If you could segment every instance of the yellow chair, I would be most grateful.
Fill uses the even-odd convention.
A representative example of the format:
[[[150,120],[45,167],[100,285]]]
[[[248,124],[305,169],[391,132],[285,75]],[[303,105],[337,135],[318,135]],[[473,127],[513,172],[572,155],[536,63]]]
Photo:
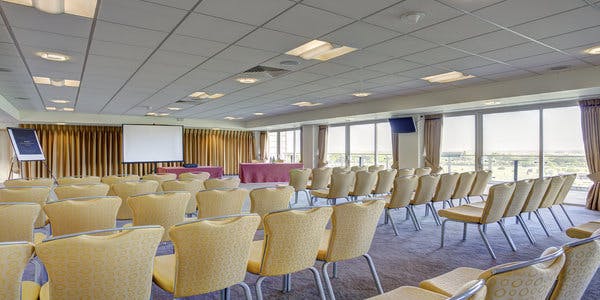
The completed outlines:
[[[17,179],[7,180],[4,182],[4,186],[7,187],[27,187],[36,186],[53,187],[54,185],[54,180],[51,178],[35,178],[31,179]]]
[[[91,197],[73,198],[47,203],[43,208],[49,219],[53,235],[57,236],[95,230],[107,229],[116,227],[116,219],[117,213],[122,201],[119,197],[113,196],[105,196],[101,197]]]
[[[102,183],[96,184],[82,184],[64,185],[60,185],[54,188],[54,192],[59,200],[70,198],[89,197],[100,197],[105,196],[109,193],[110,186]]]
[[[238,188],[240,183],[240,178],[238,177],[231,177],[229,178],[220,178],[222,179],[212,178],[205,181],[204,182],[205,187],[207,190],[216,189],[231,189]]]
[[[201,191],[196,194],[196,201],[198,208],[198,219],[213,217],[236,214],[240,214],[242,211],[243,205],[250,192],[244,189],[229,189],[227,190],[209,190]]]
[[[158,187],[157,192],[162,192],[162,185],[161,187],[162,182],[170,180],[176,180],[177,178],[177,174],[169,173],[152,173],[154,174],[149,174],[142,176],[142,180],[153,180],[159,182],[159,186]]]
[[[163,181],[162,186],[163,191],[167,192],[172,191],[185,191],[190,193],[190,198],[187,205],[186,212],[188,215],[196,213],[197,207],[195,197],[198,192],[204,190],[204,184],[202,180],[194,179],[181,179],[179,180]]]
[[[470,192],[476,177],[476,172],[465,172],[460,174],[454,193],[452,194],[451,201],[455,199],[459,199],[459,205],[461,205],[463,200],[468,199],[469,192]]]
[[[0,242],[8,242],[25,241],[35,243],[42,241],[46,236],[41,233],[34,233],[34,223],[41,209],[39,204],[35,203],[19,202],[4,202],[0,204]]]
[[[144,226],[142,227],[115,228],[54,237],[36,245],[36,252],[46,267],[48,273],[49,281],[41,287],[40,300],[55,299],[110,299],[147,300],[151,297],[153,260],[164,230],[161,226]],[[112,232],[117,232],[109,235],[105,235]]]
[[[206,172],[200,172],[196,173],[192,172],[187,172],[179,174],[178,179],[183,180],[199,180],[203,182],[208,179],[210,178],[210,173]]]
[[[351,168],[350,166],[350,171],[355,172],[355,173],[361,171],[368,171],[368,167],[366,166],[352,166]]]
[[[185,212],[190,196],[189,192],[179,191],[181,192],[161,192],[137,195],[130,196],[126,201],[132,212],[133,218],[132,226],[159,225],[167,229],[171,228],[173,225],[181,223],[185,220]],[[162,239],[163,242],[171,240],[169,236],[169,231],[165,230]]]
[[[348,172],[346,173],[336,173],[332,174],[331,179],[331,185],[329,189],[312,190],[311,195],[310,206],[313,206],[318,198],[327,199],[328,203],[335,204],[338,198],[344,198],[348,199],[349,193],[354,182],[355,178],[355,172]]]
[[[132,219],[132,213],[129,207],[126,203],[128,197],[134,195],[152,193],[156,192],[158,188],[159,184],[157,181],[147,180],[149,181],[129,181],[113,184],[112,188],[115,193],[115,195],[121,198],[122,202],[117,215],[117,219]]]
[[[515,188],[515,183],[496,184],[490,188],[488,198],[483,208],[477,207],[470,205],[465,205],[439,210],[438,212],[441,217],[448,218],[443,221],[441,231],[441,247],[444,247],[445,226],[448,221],[460,222],[463,223],[463,240],[466,240],[467,224],[476,224],[480,234],[492,258],[496,260],[496,256],[489,243],[484,226],[488,224],[497,223],[500,227],[505,237],[508,241],[513,251],[517,251],[507,233],[504,224],[501,220],[508,205]]]
[[[60,185],[67,185],[86,184],[97,184],[101,183],[101,178],[97,176],[85,176],[77,177],[73,176],[71,177],[62,177],[57,179],[57,184]]]
[[[375,172],[363,171],[359,171],[355,173],[355,182],[353,190],[348,193],[348,196],[355,201],[358,200],[358,197],[365,197],[370,195],[376,183],[377,179],[377,173]]]
[[[398,177],[394,180],[394,188],[391,195],[388,199],[390,200],[385,206],[385,225],[389,221],[391,224],[395,235],[398,236],[398,232],[391,214],[391,210],[402,208],[406,208],[406,215],[411,218],[416,231],[421,229],[411,206],[409,205],[412,199],[413,192],[417,187],[420,178],[415,175],[410,176]]]
[[[400,168],[402,169],[398,169],[397,176],[398,177],[411,176],[415,175],[415,169],[413,168]]]
[[[325,168],[316,168],[312,169],[312,179],[310,185],[306,186],[308,190],[313,190],[326,189],[329,185],[333,169],[324,167]]]
[[[379,173],[377,172],[385,170],[385,165],[371,165],[373,166],[369,166],[367,170],[368,172],[372,172]]]
[[[264,226],[264,240],[253,241],[246,271],[259,276],[256,282],[256,292],[258,300],[263,299],[261,286],[266,277],[284,276],[283,291],[287,292],[291,291],[291,274],[303,270],[308,269],[312,272],[319,291],[320,299],[326,300],[318,270],[313,267],[324,232],[333,210],[331,207],[312,207],[308,208],[294,209],[270,213],[263,218]]]
[[[42,209],[47,201],[49,197],[51,191],[49,187],[43,186],[33,186],[29,187],[25,186],[14,186],[12,187],[0,188],[0,202],[30,202],[39,204]],[[46,224],[46,216],[42,210],[40,210],[37,218],[34,225],[35,228],[43,228]]]
[[[393,187],[395,178],[397,173],[397,169],[390,169],[378,171],[377,176],[377,181],[375,187],[371,193],[374,195],[389,195]]]
[[[478,171],[476,172],[476,176],[471,189],[469,192],[468,196],[465,200],[469,203],[471,202],[469,197],[475,197],[479,196],[482,200],[484,200],[484,196],[485,190],[492,176],[492,171],[488,171],[484,170],[482,171]]]
[[[414,175],[419,176],[430,175],[432,171],[433,170],[429,167],[421,167],[423,168],[418,168],[414,169]]]
[[[539,213],[538,209],[541,203],[550,183],[551,179],[549,178],[539,178],[535,180],[532,189],[522,209],[521,213],[529,213],[529,219],[531,216],[532,211],[536,216],[542,227],[548,237],[550,236],[547,229],[545,224]]]
[[[486,299],[490,300],[497,299],[511,299],[518,300],[545,299],[551,291],[555,281],[563,266],[565,261],[565,256],[562,248],[550,247],[544,251],[542,255],[538,258],[523,262],[508,263],[485,270],[463,267],[454,270],[434,278],[423,281],[419,284],[419,287],[448,296],[454,295],[465,283],[473,280],[482,279],[486,281],[487,294]]]
[[[480,279],[467,282],[456,294],[450,297],[421,288],[410,286],[404,286],[374,297],[368,298],[370,300],[387,300],[408,299],[431,300],[485,300],[487,293],[487,289],[485,285],[485,280]]]
[[[115,196],[116,194],[113,189],[113,185],[119,183],[130,181],[136,181],[136,182],[140,180],[140,177],[137,175],[132,175],[134,174],[130,175],[115,175],[105,176],[101,178],[101,182],[105,184],[108,184],[110,187],[109,191],[107,195],[111,196]]]
[[[435,194],[436,190],[439,180],[439,175],[425,175],[419,176],[415,174],[414,176],[416,176],[419,178],[417,188],[412,199],[409,204],[409,208],[412,212],[419,231],[422,229],[421,225],[417,218],[414,212],[414,207],[418,205],[426,205],[426,214],[430,210],[435,211],[432,204],[431,200]],[[437,225],[441,224],[437,213],[432,213],[433,218]]]
[[[0,242],[0,257],[2,257],[0,264],[0,299],[11,299],[34,300],[38,299],[40,287],[37,283],[30,281],[22,281],[22,277],[25,269],[33,254],[34,248],[32,244],[24,241],[18,242]]]
[[[251,299],[251,290],[244,281],[251,245],[258,225],[260,221],[260,216],[253,214],[246,214],[197,220],[175,225],[168,231],[172,238],[175,250],[175,254],[159,256],[155,257],[153,277],[157,285],[177,298],[203,294],[219,290],[223,299],[227,298],[231,285],[241,285],[244,289],[247,298]]]
[[[547,208],[550,212],[561,232],[564,230],[561,224],[552,207],[557,199],[559,195],[561,189],[564,184],[566,177],[562,176],[556,176],[552,177],[549,185],[537,211],[539,212],[542,208]]]
[[[460,177],[460,173],[445,173],[439,175],[440,177],[435,193],[432,199],[432,206],[435,207],[435,202],[443,202],[443,208],[445,208],[447,203],[450,208],[454,206],[451,200],[458,183]]]
[[[283,186],[283,187],[255,189],[250,192],[250,201],[251,203],[250,212],[255,213],[262,217],[271,212],[283,210],[290,208],[290,199],[294,191],[290,186]],[[262,220],[258,228],[263,229]]]
[[[374,200],[361,203],[352,202],[334,206],[331,218],[331,229],[325,231],[317,256],[317,260],[324,261],[322,268],[322,274],[328,290],[330,299],[335,300],[335,296],[331,282],[326,268],[332,263],[334,267],[334,277],[336,277],[336,264],[341,261],[362,257],[366,259],[378,291],[381,295],[384,292],[372,259],[368,253],[373,239],[379,218],[385,205],[385,201],[381,200]]]
[[[351,172],[351,167],[334,167],[332,170],[332,176],[333,174],[344,173]]]
[[[600,220],[595,220],[597,221],[592,221],[569,228],[566,231],[566,235],[572,238],[574,238],[581,239],[590,237],[594,231],[600,229]]]
[[[564,202],[577,176],[577,174],[568,174],[570,175],[565,175],[563,176],[564,180],[563,184],[559,192],[553,205],[559,205],[565,215],[572,226],[574,226],[574,224],[571,218],[567,212],[564,206]]]
[[[311,174],[312,169],[292,169],[289,173],[290,178],[289,182],[289,186],[294,187],[294,203],[297,204],[298,202],[298,192],[304,192],[308,200],[310,199],[310,195],[307,189],[308,181]]]

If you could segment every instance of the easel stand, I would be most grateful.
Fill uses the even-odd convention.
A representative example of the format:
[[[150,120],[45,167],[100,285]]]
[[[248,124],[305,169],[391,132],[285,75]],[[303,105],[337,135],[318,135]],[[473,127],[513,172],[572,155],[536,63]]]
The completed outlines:
[[[19,164],[19,170],[20,178],[23,178],[23,162],[18,160],[17,158],[13,156],[11,160],[11,165],[9,173],[8,179],[16,179],[14,178],[13,165],[16,160]],[[54,184],[58,184],[57,180],[51,169],[45,160],[40,160],[41,162],[48,172],[48,173],[53,180]]]

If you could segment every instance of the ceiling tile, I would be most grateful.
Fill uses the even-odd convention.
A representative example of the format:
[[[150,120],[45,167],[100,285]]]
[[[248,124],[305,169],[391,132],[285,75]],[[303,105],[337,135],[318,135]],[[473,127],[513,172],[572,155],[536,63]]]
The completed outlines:
[[[485,52],[480,55],[501,61],[515,60],[516,59],[552,52],[553,50],[549,48],[533,42],[531,42],[522,44],[508,47],[488,52]]]
[[[445,44],[456,42],[465,39],[497,30],[499,28],[472,16],[464,15],[459,17],[446,21],[437,24],[411,33],[413,35],[426,40],[433,42]]]
[[[149,56],[153,49],[111,42],[107,42],[99,40],[93,40],[91,44],[90,54],[105,56],[110,57],[126,59],[141,61]]]
[[[242,1],[234,0],[203,0],[195,11],[201,13],[227,19],[254,25],[259,26],[295,4],[293,1],[281,0],[246,0]]]
[[[317,38],[338,28],[352,22],[352,19],[331,13],[323,10],[317,9],[300,4],[293,7],[266,24],[264,27],[311,38]]]
[[[54,15],[42,12],[36,9],[22,5],[18,5],[10,3],[3,2],[2,6],[11,26],[10,27],[27,29],[78,37],[86,38],[90,35],[91,23],[91,19],[86,18],[73,15],[62,15],[58,18]]]
[[[585,3],[578,1],[550,0],[529,0],[525,1],[519,0],[507,0],[485,8],[478,10],[475,14],[500,25],[507,27],[509,27],[554,14],[582,6]]]
[[[208,57],[213,55],[227,46],[227,44],[219,42],[210,41],[205,39],[201,39],[192,37],[173,34],[163,43],[160,49],[175,52],[179,52],[188,54]]]
[[[277,53],[268,51],[261,50],[238,46],[233,45],[227,48],[215,56],[215,58],[235,61],[256,64],[262,63],[263,62],[278,55]]]
[[[437,0],[440,2],[445,3],[454,7],[468,11],[472,11],[495,4],[496,3],[506,1],[504,0],[479,0],[475,1],[469,0]]]
[[[231,43],[241,38],[256,28],[246,24],[222,19],[202,14],[192,13],[185,20],[176,30],[175,33],[179,34],[226,43]]]
[[[362,18],[397,2],[397,0],[372,0],[368,1],[358,0],[305,0],[303,3],[349,17],[357,19]]]
[[[328,77],[320,80],[316,82],[316,83],[325,87],[338,87],[355,82],[356,82],[356,79],[347,78],[345,77],[336,76],[334,77]]]
[[[541,19],[510,28],[535,39],[540,39],[565,33],[586,28],[598,26],[600,25],[600,18],[598,15],[598,10],[587,7],[580,8]]]
[[[129,0],[125,1],[119,0],[102,0],[100,3],[100,9],[98,13],[98,19],[125,25],[138,27],[160,31],[169,32],[177,25],[186,14],[186,11],[165,6],[137,0]]]
[[[359,21],[339,29],[323,37],[322,39],[335,44],[358,48],[364,48],[369,46],[389,39],[399,35],[397,32],[392,31],[363,22]]]
[[[307,82],[318,81],[321,79],[325,78],[325,76],[312,73],[302,72],[298,71],[300,72],[293,72],[289,74],[282,76],[282,79],[299,82],[305,83]]]
[[[544,43],[562,50],[563,49],[567,49],[585,45],[597,43],[600,44],[600,25],[595,27],[589,28],[572,32],[540,40]]]
[[[202,64],[202,68],[206,70],[211,70],[223,72],[231,74],[231,75],[240,73],[246,70],[254,64],[250,63],[242,64],[237,61],[221,59],[217,58],[211,58]]]
[[[532,67],[549,64],[569,60],[573,58],[558,52],[551,52],[553,53],[548,53],[534,56],[515,60],[507,61],[507,63],[513,66],[521,68],[527,68]]]
[[[98,20],[96,26],[93,38],[99,40],[113,42],[142,47],[151,48],[156,48],[161,41],[167,36],[168,33],[151,30],[111,23]]]
[[[450,44],[450,46],[474,53],[479,54],[485,52],[507,47],[528,42],[531,41],[507,30],[499,30],[494,32],[467,39],[454,43]]]
[[[301,58],[293,56],[282,54],[284,55],[279,55],[265,62],[261,63],[261,65],[266,66],[277,68],[281,68],[287,70],[294,71],[306,68],[320,63],[322,61],[316,60],[305,60]],[[289,60],[298,62],[298,65],[282,65],[281,62],[284,61],[291,61]]]
[[[303,69],[304,72],[319,74],[323,75],[332,76],[349,71],[353,69],[353,67],[337,64],[328,62],[324,62],[313,66]]]
[[[470,57],[461,58],[453,60],[448,61],[434,65],[435,67],[444,68],[455,71],[464,71],[462,70],[483,66],[493,64],[497,63],[496,62],[486,59],[475,56],[468,56]]]
[[[405,35],[370,47],[366,49],[373,52],[394,57],[397,57],[419,52],[425,50],[437,47],[439,45],[418,38],[407,35]]]
[[[545,64],[533,67],[526,68],[527,70],[532,72],[541,73],[560,72],[565,70],[551,70],[551,68],[558,67],[568,67],[568,70],[570,70],[583,67],[587,67],[592,66],[584,61],[577,59],[570,59],[572,60],[567,60],[559,62],[549,63],[551,64]]]
[[[258,49],[278,52],[283,53],[299,46],[309,41],[309,39],[295,35],[277,31],[261,28],[260,28],[246,36],[236,44],[243,46]]]
[[[330,62],[337,63],[344,65],[356,67],[363,67],[383,62],[389,60],[394,57],[380,54],[371,51],[365,50],[359,50],[350,53],[330,60]]]
[[[425,65],[438,63],[468,56],[468,54],[445,47],[440,47],[431,49],[405,56],[401,58],[412,62],[419,63]]]
[[[346,78],[356,80],[365,80],[377,77],[385,76],[387,74],[380,72],[364,69],[358,69],[351,71],[347,72],[337,75],[337,77]]]
[[[166,65],[171,65],[179,67],[185,67],[190,68],[194,67],[198,65],[207,59],[206,57],[175,52],[168,51],[162,50],[157,50],[152,56],[148,62],[154,62]]]
[[[388,61],[370,66],[366,67],[366,69],[378,71],[390,74],[398,73],[399,72],[416,68],[417,68],[423,65],[419,64],[400,59],[395,59]]]
[[[464,70],[465,73],[468,74],[476,76],[483,76],[487,75],[508,72],[515,71],[519,70],[517,68],[507,65],[497,63],[499,64],[493,64],[485,66],[478,67]]]
[[[13,31],[18,41],[21,46],[28,46],[40,48],[40,51],[44,50],[49,51],[55,51],[59,52],[68,51],[80,53],[84,53],[87,46],[87,39],[76,37],[38,31],[17,28],[13,28]]]
[[[435,75],[447,72],[448,71],[444,69],[434,68],[436,67],[426,66],[428,67],[423,67],[415,69],[399,72],[398,75],[410,78],[420,79],[420,78],[428,76]]]
[[[186,10],[190,10],[198,1],[199,0],[142,0],[142,1],[159,4],[163,5],[177,8]]]
[[[535,75],[535,73],[523,70],[513,70],[515,71],[511,71],[493,74],[484,76],[484,78],[492,80],[501,80],[514,79],[531,76]]]

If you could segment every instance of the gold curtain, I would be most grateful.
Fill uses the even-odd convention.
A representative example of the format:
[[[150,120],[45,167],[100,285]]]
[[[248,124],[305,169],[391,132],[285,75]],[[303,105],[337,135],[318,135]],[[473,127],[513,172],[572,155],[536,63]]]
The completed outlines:
[[[580,101],[582,133],[587,163],[590,174],[588,176],[594,183],[588,192],[586,204],[587,209],[600,210],[600,99],[588,100]]]
[[[265,161],[268,159],[266,150],[268,142],[268,135],[267,131],[262,131],[260,132],[259,141],[259,149],[260,155],[259,159],[263,161]]]
[[[25,124],[21,127],[36,129],[43,150],[46,158],[46,163],[57,177],[81,175],[88,175],[103,176],[115,174],[135,174],[142,175],[153,172],[154,164],[150,163],[144,163],[122,164],[122,135],[120,126],[88,126],[66,125]],[[196,129],[184,129],[184,161],[201,165],[223,166],[225,174],[237,174],[239,162],[250,161],[254,153],[252,132],[241,131]],[[31,178],[49,176],[46,166],[41,162],[26,162],[24,166],[24,176]],[[162,163],[162,166],[179,166],[183,163]]]
[[[320,168],[325,166],[329,163],[326,160],[327,151],[328,135],[328,125],[319,125],[318,130],[318,167]]]
[[[442,115],[431,115],[425,117],[424,126],[424,138],[425,160],[425,166],[431,168],[433,173],[437,173],[441,171],[440,162],[441,137],[442,133],[443,119]]]

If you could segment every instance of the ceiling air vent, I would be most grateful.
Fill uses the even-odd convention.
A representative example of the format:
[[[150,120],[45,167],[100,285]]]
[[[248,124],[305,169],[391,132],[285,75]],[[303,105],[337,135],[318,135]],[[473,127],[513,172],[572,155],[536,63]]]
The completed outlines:
[[[0,67],[0,72],[12,72],[12,70],[8,68]]]
[[[269,79],[281,76],[291,71],[283,69],[265,66],[256,66],[247,70],[242,73],[243,75],[247,75],[256,78],[265,79]]]

